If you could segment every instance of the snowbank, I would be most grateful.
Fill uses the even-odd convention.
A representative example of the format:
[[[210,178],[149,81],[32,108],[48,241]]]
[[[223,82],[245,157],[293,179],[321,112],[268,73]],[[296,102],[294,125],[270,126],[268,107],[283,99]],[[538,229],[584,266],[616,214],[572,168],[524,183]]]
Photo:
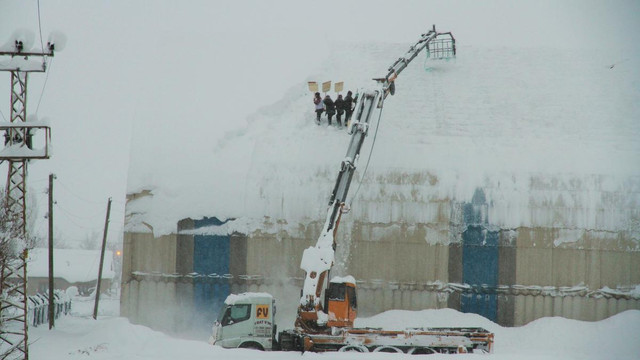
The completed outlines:
[[[636,359],[640,349],[637,335],[640,331],[640,311],[630,310],[599,322],[588,323],[560,318],[543,318],[519,328],[503,328],[475,314],[465,314],[448,309],[412,312],[392,310],[367,319],[358,319],[355,325],[399,329],[408,327],[437,326],[480,326],[495,333],[495,350],[490,359],[580,359],[584,360],[597,359]],[[44,359],[57,360],[89,357],[93,359],[139,359],[150,358],[161,360],[214,358],[219,359],[300,359],[300,353],[263,352],[239,349],[228,350],[206,344],[205,339],[198,341],[177,339],[142,326],[130,324],[125,318],[100,316],[97,321],[90,319],[88,309],[82,318],[78,312],[75,316],[64,317],[57,321],[55,330],[50,331],[44,326],[30,329],[30,338],[33,342],[30,349],[33,359]],[[335,353],[325,354],[304,353],[303,357],[307,359],[378,359],[401,358],[414,359],[409,355]],[[433,355],[433,359],[451,359],[451,355]],[[455,356],[457,358],[478,358],[472,354]]]

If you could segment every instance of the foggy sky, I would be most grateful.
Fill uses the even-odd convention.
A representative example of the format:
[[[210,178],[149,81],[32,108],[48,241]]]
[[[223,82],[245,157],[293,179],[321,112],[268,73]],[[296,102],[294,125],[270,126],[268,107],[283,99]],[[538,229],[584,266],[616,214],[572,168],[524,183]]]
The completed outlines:
[[[314,71],[334,42],[388,42],[412,44],[435,23],[439,31],[453,31],[462,55],[465,47],[515,47],[587,48],[610,52],[614,62],[627,60],[640,52],[640,2],[633,1],[311,1],[102,1],[60,0],[40,2],[42,32],[45,44],[51,31],[59,31],[67,36],[65,49],[56,53],[47,73],[30,75],[27,111],[31,115],[38,107],[38,117],[50,119],[52,126],[53,158],[29,163],[28,198],[37,200],[39,209],[35,232],[46,235],[46,189],[48,173],[57,174],[54,192],[57,203],[54,213],[57,236],[76,243],[92,233],[101,239],[107,198],[114,198],[109,240],[115,241],[121,237],[129,166],[184,143],[191,133],[201,131],[206,119],[206,129],[222,134],[243,124],[243,119],[258,109],[282,98],[283,93],[273,90],[303,82]],[[34,33],[39,44],[37,0],[0,0],[0,44],[9,41],[16,30],[26,29]],[[10,75],[3,71],[0,75],[0,121],[9,120]],[[265,77],[258,79],[243,78],[241,66],[263,66]],[[238,79],[233,83],[216,83],[216,73],[235,72]],[[268,71],[284,61],[289,64],[285,73]],[[237,114],[233,119],[215,118],[217,112]],[[6,164],[1,164],[0,184],[4,189]]]

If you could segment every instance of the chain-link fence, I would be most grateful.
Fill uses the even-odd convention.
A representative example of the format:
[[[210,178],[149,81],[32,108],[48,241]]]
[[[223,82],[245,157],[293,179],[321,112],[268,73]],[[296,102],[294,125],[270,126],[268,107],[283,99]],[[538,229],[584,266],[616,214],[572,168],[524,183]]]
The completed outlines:
[[[28,320],[30,325],[36,327],[41,324],[48,323],[49,317],[49,312],[48,308],[49,300],[49,296],[47,292],[46,294],[38,294],[28,297]],[[60,316],[69,314],[72,304],[71,300],[67,295],[65,291],[59,290],[54,290],[54,309],[55,319],[58,319]]]

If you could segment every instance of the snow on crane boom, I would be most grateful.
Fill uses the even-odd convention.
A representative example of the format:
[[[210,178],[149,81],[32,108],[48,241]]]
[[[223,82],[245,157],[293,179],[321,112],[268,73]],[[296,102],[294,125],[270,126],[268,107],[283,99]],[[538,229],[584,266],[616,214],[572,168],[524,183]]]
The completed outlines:
[[[450,50],[442,53],[455,55],[455,41],[451,33],[437,33],[434,25],[432,30],[422,35],[420,39],[400,58],[388,69],[388,73],[385,77],[373,79],[377,82],[377,87],[373,90],[361,91],[357,102],[349,128],[351,139],[346,155],[341,164],[335,185],[331,194],[327,216],[324,226],[315,246],[307,248],[303,253],[301,268],[306,273],[301,297],[296,326],[307,331],[321,331],[327,327],[327,322],[336,320],[350,326],[355,318],[355,309],[352,309],[353,314],[339,314],[324,308],[320,298],[330,270],[333,265],[336,246],[335,237],[347,195],[356,167],[361,148],[368,131],[370,122],[373,114],[381,109],[383,100],[389,94],[393,95],[395,91],[394,81],[397,77],[421,51],[427,49],[432,42],[439,37],[445,37]],[[335,315],[337,319],[330,319],[328,314]]]

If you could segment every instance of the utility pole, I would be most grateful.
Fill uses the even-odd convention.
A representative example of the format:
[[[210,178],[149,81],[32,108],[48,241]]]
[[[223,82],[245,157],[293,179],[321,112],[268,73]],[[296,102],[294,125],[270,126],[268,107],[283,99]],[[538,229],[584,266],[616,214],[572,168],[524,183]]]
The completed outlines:
[[[0,162],[8,161],[8,173],[5,193],[8,212],[17,216],[21,235],[10,242],[18,255],[3,256],[0,265],[0,359],[28,359],[28,323],[27,280],[28,234],[26,226],[26,181],[28,161],[34,159],[49,159],[50,128],[46,123],[26,122],[27,87],[28,73],[33,72],[46,72],[46,58],[54,56],[54,46],[51,42],[39,52],[25,50],[23,42],[16,40],[12,51],[0,51],[0,57],[3,61],[0,71],[11,71],[11,102],[10,123],[0,122],[0,132],[4,132],[4,147],[0,152]],[[43,149],[34,149],[34,136],[37,130],[45,130],[38,133],[44,134],[44,139],[38,143],[45,145]]]
[[[99,270],[96,291],[94,309],[93,318],[97,319],[99,300],[101,288],[102,270],[103,270],[104,258],[108,228],[110,213],[112,199],[110,197],[108,200],[107,210],[104,229],[100,260]]]
[[[48,197],[49,201],[48,206],[48,215],[49,255],[49,305],[48,309],[49,317],[49,329],[53,328],[55,324],[55,312],[54,289],[54,257],[53,234],[53,182],[55,175],[53,174],[49,174],[49,186]]]

